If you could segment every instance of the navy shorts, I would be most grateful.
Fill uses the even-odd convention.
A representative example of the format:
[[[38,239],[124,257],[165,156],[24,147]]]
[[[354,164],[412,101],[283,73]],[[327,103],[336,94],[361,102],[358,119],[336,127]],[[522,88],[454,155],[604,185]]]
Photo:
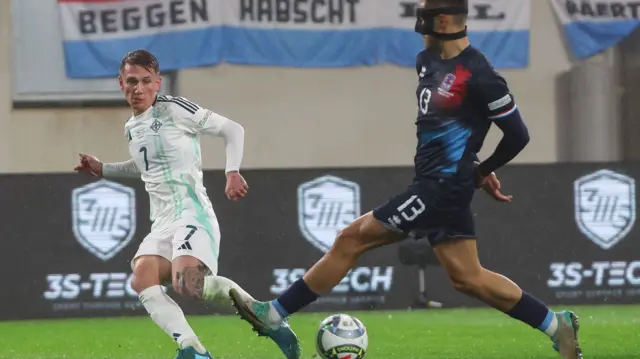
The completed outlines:
[[[472,211],[470,207],[475,188],[471,181],[459,181],[452,179],[417,180],[403,192],[393,197],[373,211],[374,217],[392,230],[404,233],[410,238],[419,239],[427,238],[432,247],[446,240],[457,238],[476,238]]]

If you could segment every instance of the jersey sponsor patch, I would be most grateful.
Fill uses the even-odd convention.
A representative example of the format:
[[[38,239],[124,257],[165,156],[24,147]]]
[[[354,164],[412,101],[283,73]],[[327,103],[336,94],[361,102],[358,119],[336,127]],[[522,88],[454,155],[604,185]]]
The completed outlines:
[[[493,111],[503,107],[511,103],[512,101],[511,96],[510,94],[506,94],[505,96],[495,101],[488,104],[489,111]]]

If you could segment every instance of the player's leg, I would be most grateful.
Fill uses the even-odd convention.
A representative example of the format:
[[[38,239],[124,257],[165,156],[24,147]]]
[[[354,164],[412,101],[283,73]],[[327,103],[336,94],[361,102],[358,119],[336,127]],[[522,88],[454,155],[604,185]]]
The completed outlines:
[[[226,306],[231,304],[228,293],[233,288],[245,295],[249,296],[238,284],[227,278],[218,275],[218,255],[221,236],[218,223],[214,215],[200,223],[182,224],[176,227],[172,241],[174,250],[172,262],[173,272],[173,287],[181,295],[199,300]]]
[[[220,276],[213,274],[216,273],[209,268],[213,267],[205,264],[200,258],[186,254],[182,254],[174,259],[172,263],[173,273],[173,286],[175,291],[183,296],[206,302],[227,306],[231,304],[228,292],[232,289],[249,296],[237,283],[225,277]]]
[[[174,290],[182,296],[198,300],[226,306],[231,304],[228,293],[232,288],[243,295],[249,296],[239,285],[227,278],[217,275],[218,269],[218,258],[220,238],[220,231],[214,216],[201,223],[186,224],[182,223],[175,227],[172,239],[173,250],[172,257],[172,282]]]
[[[581,359],[581,353],[577,340],[577,332],[578,328],[577,317],[571,312],[554,313],[542,302],[522,289],[507,277],[484,268],[480,264],[475,237],[471,209],[467,209],[454,219],[454,223],[448,233],[444,233],[441,240],[431,238],[431,242],[436,255],[448,274],[455,289],[470,296],[474,297],[546,334],[554,341],[554,345],[564,358]]]
[[[360,217],[339,232],[330,250],[306,272],[303,278],[295,282],[279,298],[267,303],[254,301],[247,298],[240,298],[245,306],[254,306],[256,311],[269,313],[269,317],[263,319],[261,323],[252,323],[256,326],[265,325],[272,328],[284,319],[293,314],[315,301],[319,296],[329,293],[346,275],[355,265],[360,256],[369,250],[403,240],[426,213],[425,201],[419,198],[421,190],[419,185],[411,185],[407,190],[393,197],[388,201],[374,210]],[[263,310],[268,306],[269,310]]]
[[[172,249],[170,236],[158,233],[151,234],[144,239],[132,262],[133,275],[132,282],[132,287],[138,294],[141,302],[154,322],[177,343],[180,349],[177,359],[195,359],[195,354],[189,355],[194,350],[200,353],[207,353],[205,349],[188,323],[183,312],[176,302],[168,295],[164,291],[161,285],[171,282],[172,274],[171,257]]]
[[[393,243],[401,240],[406,237],[398,230],[393,230],[383,224],[380,219],[394,215],[398,209],[412,194],[408,191],[394,198],[373,212],[368,213],[357,219],[339,233],[331,249],[307,272],[303,278],[297,281],[275,300],[267,302],[257,301],[231,289],[230,295],[241,317],[250,323],[258,334],[269,337],[287,354],[287,348],[299,348],[297,338],[288,325],[287,317],[315,301],[319,296],[327,293],[340,282],[357,261],[362,254],[371,249]],[[286,358],[299,358],[299,352],[295,355],[290,351]]]
[[[357,219],[339,233],[331,249],[317,262],[310,268],[303,278],[296,282],[278,298],[271,303],[281,317],[287,317],[310,304],[322,295],[328,294],[346,275],[355,265],[362,254],[372,249],[397,242],[405,238],[404,234],[392,230],[386,227],[374,216],[372,211]]]

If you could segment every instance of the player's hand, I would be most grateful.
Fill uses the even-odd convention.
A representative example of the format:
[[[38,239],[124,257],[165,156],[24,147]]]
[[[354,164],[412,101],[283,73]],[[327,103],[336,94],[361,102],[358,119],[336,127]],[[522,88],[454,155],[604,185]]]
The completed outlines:
[[[501,193],[500,189],[501,185],[499,180],[493,171],[491,174],[483,178],[480,186],[482,189],[496,200],[500,202],[511,202],[514,197],[510,195],[506,196]]]
[[[246,182],[239,172],[234,171],[227,173],[227,180],[226,184],[225,193],[228,199],[233,200],[239,200],[243,198],[247,195],[248,191],[248,186]]]
[[[83,173],[90,176],[102,178],[103,174],[103,163],[93,156],[81,153],[80,154],[80,163],[73,169],[79,173]]]

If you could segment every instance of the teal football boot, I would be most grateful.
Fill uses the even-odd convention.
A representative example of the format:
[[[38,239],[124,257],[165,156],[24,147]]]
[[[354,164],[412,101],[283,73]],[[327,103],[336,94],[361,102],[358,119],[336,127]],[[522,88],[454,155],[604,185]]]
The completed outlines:
[[[560,354],[563,359],[584,359],[578,340],[579,320],[577,316],[572,311],[563,311],[561,312],[555,313],[558,323],[558,328],[555,335],[551,338],[553,342],[553,348]]]
[[[271,306],[271,302],[263,302],[257,301],[249,296],[245,297],[235,289],[231,289],[229,293],[231,299],[234,306],[237,310],[237,314],[244,320],[251,324],[255,332],[260,336],[268,337],[276,343],[287,359],[299,359],[301,354],[301,350],[297,336],[290,327],[286,318],[276,321],[269,317],[269,311]]]
[[[206,354],[201,354],[196,351],[193,347],[189,346],[190,347],[186,347],[183,349],[179,349],[177,355],[174,359],[214,359],[209,352],[204,353]]]

